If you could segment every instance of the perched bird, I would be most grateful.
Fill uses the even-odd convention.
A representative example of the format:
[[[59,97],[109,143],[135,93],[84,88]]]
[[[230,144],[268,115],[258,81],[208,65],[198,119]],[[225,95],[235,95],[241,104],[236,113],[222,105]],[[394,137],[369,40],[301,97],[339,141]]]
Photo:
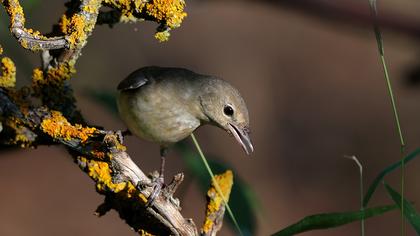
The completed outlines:
[[[148,202],[152,202],[162,187],[164,182],[163,176],[166,152],[169,146],[185,138],[201,125],[210,124],[221,128],[232,134],[241,145],[247,154],[253,153],[253,147],[249,135],[249,117],[246,105],[238,90],[223,80],[212,76],[198,74],[186,69],[157,67],[153,66],[139,69],[133,72],[118,85],[119,95],[117,99],[118,108],[120,116],[127,126],[129,131],[139,137],[160,144],[161,156],[161,163],[160,176],[156,184],[155,189],[149,198]]]

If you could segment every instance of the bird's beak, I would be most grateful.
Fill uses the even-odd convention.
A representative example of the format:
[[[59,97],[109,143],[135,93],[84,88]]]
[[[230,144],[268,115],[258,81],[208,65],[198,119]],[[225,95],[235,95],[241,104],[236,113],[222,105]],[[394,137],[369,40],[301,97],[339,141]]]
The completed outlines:
[[[230,131],[238,142],[240,143],[247,155],[250,155],[253,151],[254,149],[250,139],[248,131],[246,129],[240,128],[237,126],[229,123],[229,129]]]

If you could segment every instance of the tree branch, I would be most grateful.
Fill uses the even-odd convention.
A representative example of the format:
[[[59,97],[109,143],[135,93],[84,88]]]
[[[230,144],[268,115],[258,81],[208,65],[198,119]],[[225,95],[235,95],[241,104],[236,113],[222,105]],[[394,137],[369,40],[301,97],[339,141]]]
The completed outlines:
[[[224,173],[215,177],[210,188],[207,193],[207,197],[208,201],[206,212],[206,217],[201,232],[201,236],[215,236],[221,228],[223,224],[223,219],[226,207],[223,197],[226,197],[226,203],[229,199],[230,194],[233,183],[233,173],[229,170]],[[217,184],[221,188],[223,196],[220,195],[217,191],[215,180]]]
[[[101,23],[112,25],[118,22],[137,21],[142,19],[156,21],[159,25],[155,37],[162,41],[167,40],[171,29],[178,27],[185,16],[183,0],[160,1],[90,0],[72,1],[67,5],[68,9],[52,33],[53,37],[47,37],[34,30],[25,28],[25,20],[23,10],[18,0],[0,0],[10,16],[10,31],[24,48],[34,51],[42,50],[42,68],[33,69],[32,86],[15,89],[16,69],[12,60],[5,57],[0,60],[0,143],[5,146],[35,147],[39,145],[62,144],[74,158],[76,164],[95,182],[97,192],[105,196],[104,202],[97,207],[96,214],[100,217],[113,208],[129,226],[142,235],[198,235],[198,230],[192,219],[185,219],[180,212],[180,201],[172,196],[185,177],[182,173],[175,175],[171,183],[165,187],[150,207],[146,207],[147,200],[152,191],[151,181],[158,177],[156,173],[147,176],[131,159],[122,143],[122,136],[120,132],[107,131],[87,125],[77,107],[72,88],[68,80],[76,73],[75,64],[96,24]],[[221,227],[225,208],[214,188],[209,189],[206,221],[202,231],[204,235],[215,235]],[[232,186],[232,173],[228,172],[216,179],[220,186],[225,186],[223,195],[228,197]],[[112,11],[100,13],[101,5],[111,7]],[[35,105],[34,101],[40,100],[42,105]]]
[[[33,51],[45,50],[58,49],[66,47],[68,45],[64,37],[50,37],[43,36],[40,32],[25,28],[25,19],[23,9],[18,0],[4,0],[3,4],[11,20],[10,25],[10,30],[13,35],[24,48],[29,49]]]

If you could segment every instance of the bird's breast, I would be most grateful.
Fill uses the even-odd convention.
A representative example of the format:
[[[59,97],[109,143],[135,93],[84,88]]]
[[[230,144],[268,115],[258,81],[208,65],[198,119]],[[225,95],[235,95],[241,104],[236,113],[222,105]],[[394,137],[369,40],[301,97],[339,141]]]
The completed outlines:
[[[200,124],[199,119],[192,115],[186,102],[178,97],[168,93],[160,93],[159,90],[151,91],[147,89],[123,92],[118,96],[118,107],[122,118],[127,125],[130,131],[137,136],[145,139],[163,144],[168,144],[177,142],[189,136]]]

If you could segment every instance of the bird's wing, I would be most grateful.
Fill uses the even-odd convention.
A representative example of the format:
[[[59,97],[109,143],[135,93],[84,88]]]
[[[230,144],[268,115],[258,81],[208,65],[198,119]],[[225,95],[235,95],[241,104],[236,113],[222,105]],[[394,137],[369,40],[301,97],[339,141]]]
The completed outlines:
[[[146,84],[149,80],[146,75],[144,70],[143,69],[139,69],[130,74],[129,76],[120,82],[117,88],[119,90],[123,90],[121,91],[136,89]]]

